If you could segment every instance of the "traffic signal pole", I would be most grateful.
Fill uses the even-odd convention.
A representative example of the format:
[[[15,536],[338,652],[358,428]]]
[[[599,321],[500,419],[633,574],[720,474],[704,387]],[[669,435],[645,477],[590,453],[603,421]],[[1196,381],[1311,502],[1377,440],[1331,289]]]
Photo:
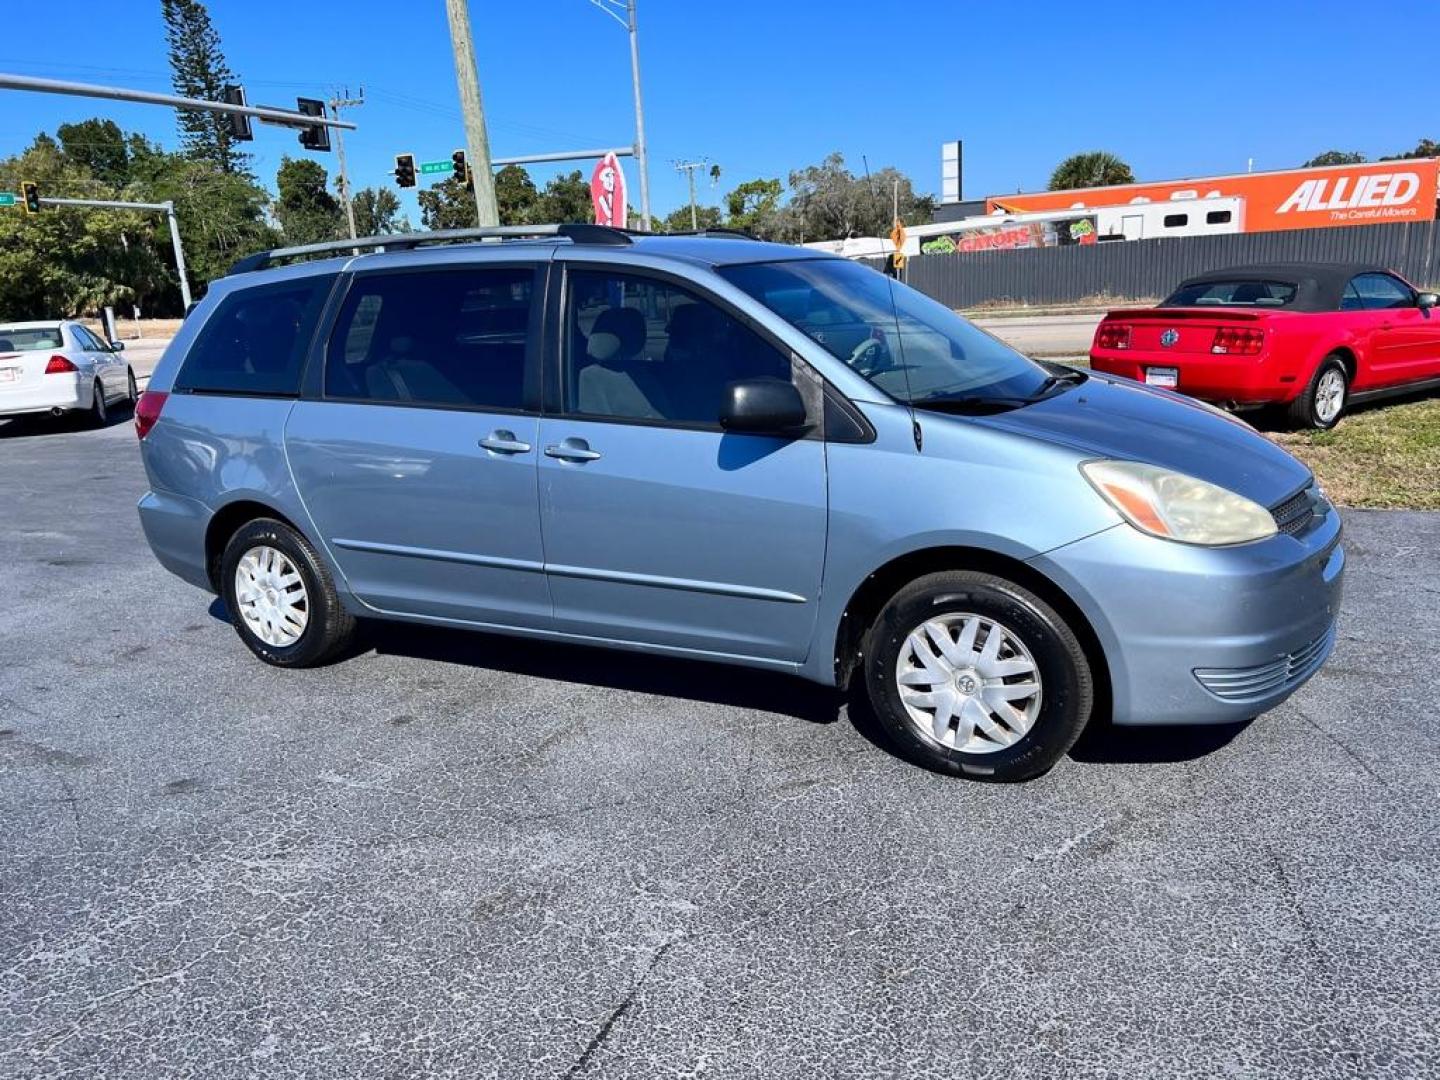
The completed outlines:
[[[107,200],[57,198],[42,197],[38,200],[42,206],[65,206],[159,212],[166,214],[175,257],[180,290],[184,309],[188,310],[192,302],[183,250],[173,201],[167,200],[161,203],[148,203]]]
[[[188,98],[182,96],[10,74],[0,72],[0,89],[28,91],[160,105],[173,108],[248,116],[267,122],[292,127],[327,127],[355,131],[356,124],[328,117],[309,115],[296,111],[218,101]]]

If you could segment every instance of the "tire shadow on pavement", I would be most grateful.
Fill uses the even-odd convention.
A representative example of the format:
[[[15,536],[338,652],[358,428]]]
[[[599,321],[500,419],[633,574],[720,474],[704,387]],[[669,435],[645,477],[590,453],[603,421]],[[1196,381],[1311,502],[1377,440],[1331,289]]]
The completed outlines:
[[[1236,724],[1138,727],[1117,726],[1105,718],[1098,718],[1091,721],[1068,755],[1072,760],[1095,764],[1158,764],[1191,761],[1218,751],[1239,736],[1254,721],[1248,720]]]

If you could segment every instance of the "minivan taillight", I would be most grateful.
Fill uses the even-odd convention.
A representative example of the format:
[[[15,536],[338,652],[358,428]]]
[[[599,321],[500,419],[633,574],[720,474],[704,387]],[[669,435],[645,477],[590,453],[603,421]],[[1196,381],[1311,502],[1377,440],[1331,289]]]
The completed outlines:
[[[1130,348],[1131,330],[1130,325],[1122,323],[1101,323],[1097,330],[1095,342],[1095,347],[1101,349],[1126,349]]]
[[[1241,355],[1254,355],[1259,353],[1263,345],[1264,335],[1262,330],[1252,328],[1230,327],[1219,327],[1216,332],[1211,349],[1212,354]]]
[[[166,392],[147,390],[141,394],[134,408],[134,420],[138,438],[143,441],[158,420],[168,396]]]
[[[73,373],[78,370],[75,364],[65,357],[60,355],[51,355],[44,372],[46,375],[55,374]]]

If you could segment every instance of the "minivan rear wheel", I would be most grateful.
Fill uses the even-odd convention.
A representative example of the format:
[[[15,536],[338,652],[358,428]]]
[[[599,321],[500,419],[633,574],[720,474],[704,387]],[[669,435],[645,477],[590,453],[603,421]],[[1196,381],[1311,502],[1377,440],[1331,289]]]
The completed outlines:
[[[322,665],[342,653],[355,638],[356,621],[342,606],[328,572],[307,540],[291,527],[275,519],[255,519],[238,529],[227,544],[221,559],[220,583],[231,621],[242,640],[260,660],[278,667],[299,668]]]
[[[975,572],[944,572],[924,576],[901,589],[882,610],[865,638],[863,654],[868,696],[885,731],[905,757],[933,770],[995,781],[1024,781],[1045,773],[1072,747],[1090,717],[1094,694],[1092,675],[1082,645],[1064,619],[1042,599],[1009,579]]]

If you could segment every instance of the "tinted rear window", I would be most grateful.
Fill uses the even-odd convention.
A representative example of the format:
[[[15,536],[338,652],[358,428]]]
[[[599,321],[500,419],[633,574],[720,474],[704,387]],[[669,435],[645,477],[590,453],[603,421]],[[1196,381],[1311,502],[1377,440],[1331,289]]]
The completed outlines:
[[[1296,285],[1292,283],[1251,279],[1229,280],[1183,284],[1162,306],[1173,307],[1198,306],[1257,307],[1278,307],[1292,303],[1296,294]]]
[[[223,301],[207,322],[185,360],[175,382],[175,390],[264,395],[298,395],[304,357],[321,310],[335,277],[324,275],[238,291]]]

